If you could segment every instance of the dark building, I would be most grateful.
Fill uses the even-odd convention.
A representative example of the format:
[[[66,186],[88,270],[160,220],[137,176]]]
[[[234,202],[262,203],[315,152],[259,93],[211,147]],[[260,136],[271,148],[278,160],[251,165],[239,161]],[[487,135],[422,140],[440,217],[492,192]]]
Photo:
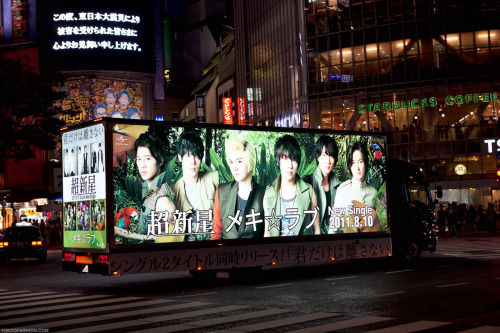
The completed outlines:
[[[388,155],[419,164],[433,185],[442,185],[445,190],[443,200],[448,201],[483,203],[500,200],[495,174],[497,167],[497,139],[500,128],[498,120],[500,80],[500,20],[500,2],[491,0],[448,1],[402,0],[361,1],[336,0],[268,1],[264,7],[261,1],[236,1],[235,5],[236,63],[238,82],[238,93],[244,96],[258,91],[259,103],[262,109],[257,115],[261,123],[271,125],[370,131],[388,131]],[[307,108],[303,106],[304,97],[307,101]]]

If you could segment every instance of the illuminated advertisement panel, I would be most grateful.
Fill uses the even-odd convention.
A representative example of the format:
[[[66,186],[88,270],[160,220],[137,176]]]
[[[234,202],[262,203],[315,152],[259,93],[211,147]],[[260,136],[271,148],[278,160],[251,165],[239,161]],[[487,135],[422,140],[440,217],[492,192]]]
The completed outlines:
[[[238,97],[240,98],[236,99],[238,100],[238,124],[243,125],[247,124],[246,123],[246,111],[245,98]]]
[[[58,117],[68,125],[72,125],[98,118],[105,117],[135,119],[143,119],[143,84],[139,82],[103,79],[81,79],[79,80],[66,80],[63,85],[59,87],[55,90],[67,92],[67,97],[61,101],[61,106],[63,110],[80,110],[75,114],[62,114]]]
[[[82,1],[47,0],[39,3],[39,28],[41,59],[44,68],[55,70],[115,70],[149,73],[155,73],[154,42],[153,1],[144,1],[139,7],[135,2],[111,0],[103,1],[90,0]]]
[[[223,115],[223,123],[226,124],[232,125],[233,124],[232,111],[232,98],[230,97],[224,97],[223,99],[222,97]]]
[[[258,239],[294,236],[313,237],[359,233],[384,233],[388,231],[385,204],[385,171],[386,154],[384,137],[375,135],[349,134],[324,134],[300,132],[270,132],[266,130],[243,130],[119,124],[113,126],[113,151],[114,217],[115,245],[120,246],[150,243],[169,243],[215,241],[230,239]]]
[[[106,245],[106,191],[105,160],[105,131],[103,123],[63,133],[62,136],[63,192],[63,209],[64,247],[71,248],[83,248],[104,249]]]

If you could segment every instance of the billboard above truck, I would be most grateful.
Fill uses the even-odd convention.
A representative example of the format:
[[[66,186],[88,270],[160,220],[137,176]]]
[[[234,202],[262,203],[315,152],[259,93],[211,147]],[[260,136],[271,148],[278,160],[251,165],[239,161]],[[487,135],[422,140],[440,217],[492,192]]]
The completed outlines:
[[[197,244],[235,239],[259,240],[286,237],[314,238],[323,235],[346,235],[358,233],[388,233],[385,172],[386,154],[385,137],[374,133],[342,132],[287,131],[261,128],[172,126],[125,122],[113,124],[111,128],[113,203],[114,216],[107,219],[107,228],[114,228],[113,248],[132,248],[145,244],[172,243]],[[81,199],[71,196],[77,211]],[[77,144],[92,149],[92,142]],[[97,196],[92,200],[104,200],[104,196]]]

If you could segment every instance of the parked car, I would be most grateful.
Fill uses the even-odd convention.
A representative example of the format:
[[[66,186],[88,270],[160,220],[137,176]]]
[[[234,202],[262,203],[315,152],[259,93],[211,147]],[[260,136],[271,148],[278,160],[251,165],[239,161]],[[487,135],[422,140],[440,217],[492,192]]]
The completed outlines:
[[[45,261],[47,257],[47,244],[38,227],[30,225],[16,226],[18,225],[7,228],[3,237],[0,241],[0,259],[3,261],[8,261],[12,259],[36,258],[41,262]]]

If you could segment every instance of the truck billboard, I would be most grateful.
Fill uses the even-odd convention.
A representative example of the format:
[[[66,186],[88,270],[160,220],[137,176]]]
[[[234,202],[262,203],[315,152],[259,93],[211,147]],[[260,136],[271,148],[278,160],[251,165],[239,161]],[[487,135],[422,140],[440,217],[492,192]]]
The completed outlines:
[[[113,128],[114,244],[118,247],[134,247],[142,244],[206,242],[234,239],[261,239],[292,236],[316,237],[322,235],[343,235],[357,233],[387,233],[388,227],[385,200],[385,141],[382,135],[364,135],[360,133],[333,134],[306,132],[270,131],[266,129],[187,127],[173,127],[131,124],[117,124]]]
[[[105,145],[105,128],[102,123],[62,133],[63,199],[63,246],[68,248],[91,249],[105,249],[107,245],[106,224],[106,184]]]

